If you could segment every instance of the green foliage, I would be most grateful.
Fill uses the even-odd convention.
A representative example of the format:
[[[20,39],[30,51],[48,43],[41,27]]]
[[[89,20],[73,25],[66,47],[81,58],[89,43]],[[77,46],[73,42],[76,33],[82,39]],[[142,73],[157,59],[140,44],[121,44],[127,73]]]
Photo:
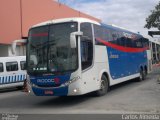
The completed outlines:
[[[151,12],[151,13],[148,17],[147,19],[146,17],[146,25],[144,27],[149,29],[152,28],[158,28],[160,31],[160,1],[157,6],[156,4],[154,11],[153,9]]]

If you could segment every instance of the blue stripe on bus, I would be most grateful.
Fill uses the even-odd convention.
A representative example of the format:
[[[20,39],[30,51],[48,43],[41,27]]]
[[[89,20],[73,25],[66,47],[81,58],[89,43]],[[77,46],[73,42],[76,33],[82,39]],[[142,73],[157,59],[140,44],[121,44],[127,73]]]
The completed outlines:
[[[12,82],[12,76],[10,76],[10,82]]]
[[[0,79],[0,84],[5,84],[17,82],[21,82],[25,80],[26,79],[26,75],[24,74],[20,74],[20,75],[6,76],[1,76]]]
[[[14,82],[14,76],[12,76],[12,82]]]
[[[14,76],[12,76],[12,82],[14,82]]]
[[[3,77],[3,85],[5,82],[5,77]]]
[[[6,75],[4,83],[7,83],[8,81],[7,77]]]
[[[8,79],[6,75],[4,83],[7,83],[8,81]]]
[[[19,75],[17,75],[17,81],[19,81]]]
[[[17,80],[15,81],[19,81],[19,75],[17,75]]]
[[[16,74],[14,77],[14,83],[16,80]]]
[[[6,77],[4,77],[4,85],[6,82]]]
[[[8,83],[10,83],[10,76],[8,76]]]
[[[4,76],[2,79],[2,83],[4,83]]]
[[[25,80],[25,75],[23,75],[23,80]]]
[[[23,76],[21,74],[21,80],[20,78],[21,82],[23,80]]]
[[[21,81],[21,75],[19,75],[19,81]]]
[[[11,81],[11,77],[9,75],[8,80],[9,84]]]
[[[7,78],[7,82],[5,83],[9,83],[9,76],[7,76],[6,80]]]

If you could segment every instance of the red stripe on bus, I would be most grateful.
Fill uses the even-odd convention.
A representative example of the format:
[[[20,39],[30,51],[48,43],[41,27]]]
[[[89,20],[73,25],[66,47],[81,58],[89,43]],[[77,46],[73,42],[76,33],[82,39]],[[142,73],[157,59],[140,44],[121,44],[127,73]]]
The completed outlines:
[[[120,51],[127,52],[142,52],[148,49],[148,47],[140,48],[136,48],[126,47],[114,44],[111,43],[99,38],[96,38],[96,40],[104,44],[105,45],[118,50]]]
[[[37,33],[35,34],[31,34],[31,36],[36,37],[44,36],[48,36],[48,33]]]

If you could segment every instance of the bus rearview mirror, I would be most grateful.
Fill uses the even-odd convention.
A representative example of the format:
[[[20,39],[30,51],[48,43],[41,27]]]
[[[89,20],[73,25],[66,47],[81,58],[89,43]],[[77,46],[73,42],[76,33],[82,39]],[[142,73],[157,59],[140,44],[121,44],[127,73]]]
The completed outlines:
[[[82,36],[83,34],[83,32],[72,32],[70,35],[70,44],[71,48],[76,48],[76,36]]]

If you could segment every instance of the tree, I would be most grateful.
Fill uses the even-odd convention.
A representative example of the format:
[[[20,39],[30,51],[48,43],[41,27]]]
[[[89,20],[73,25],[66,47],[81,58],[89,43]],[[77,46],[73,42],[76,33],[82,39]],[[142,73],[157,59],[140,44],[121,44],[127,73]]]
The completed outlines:
[[[160,31],[160,3],[159,1],[158,5],[156,5],[154,10],[151,10],[151,14],[147,17],[149,18],[146,18],[146,25],[144,27],[149,29],[152,28],[158,28]]]

